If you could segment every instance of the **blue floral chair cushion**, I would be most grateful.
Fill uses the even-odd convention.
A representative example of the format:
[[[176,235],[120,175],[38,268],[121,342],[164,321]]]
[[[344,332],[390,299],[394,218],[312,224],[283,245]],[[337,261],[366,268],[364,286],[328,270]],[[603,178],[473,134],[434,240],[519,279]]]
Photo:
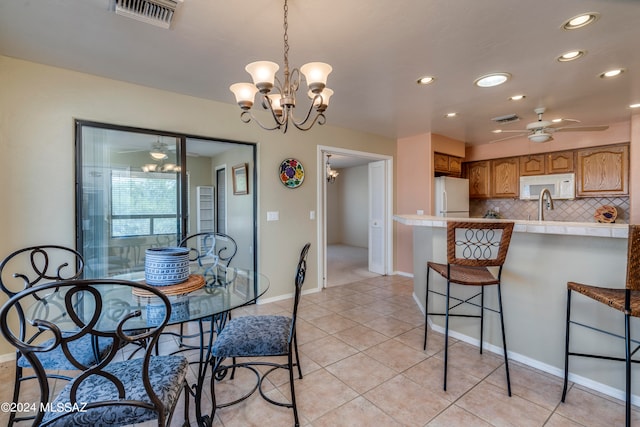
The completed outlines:
[[[78,369],[68,360],[63,351],[61,346],[57,346],[49,352],[35,353],[39,359],[45,370],[76,370]],[[85,335],[80,338],[70,343],[69,348],[74,357],[82,364],[86,366],[90,366],[97,363],[92,341],[92,335]],[[101,358],[111,349],[112,344],[112,340],[104,338],[98,339],[98,357]],[[18,366],[24,368],[30,368],[31,366],[28,360],[24,357],[20,356],[17,362]],[[50,339],[45,342],[43,346],[51,345],[54,340]]]
[[[158,418],[158,414],[153,410],[129,405],[108,405],[93,408],[56,418],[64,414],[57,412],[48,412],[44,415],[43,424],[59,427],[64,426],[115,426],[128,425]],[[150,359],[149,374],[149,380],[168,414],[172,410],[180,395],[188,369],[188,360],[182,356],[155,356]],[[107,365],[102,372],[107,372],[115,376],[125,385],[125,399],[151,402],[142,382],[142,359],[134,359],[121,362],[117,362]],[[86,403],[110,401],[118,400],[117,390],[112,382],[99,375],[92,375],[84,380],[77,390],[77,403]],[[69,398],[69,392],[75,380],[69,382],[52,403],[51,408],[72,407]]]
[[[290,332],[292,318],[285,316],[272,316],[245,316],[232,319],[224,328],[215,341],[212,352],[215,357],[236,357],[269,356],[288,354],[288,340]]]

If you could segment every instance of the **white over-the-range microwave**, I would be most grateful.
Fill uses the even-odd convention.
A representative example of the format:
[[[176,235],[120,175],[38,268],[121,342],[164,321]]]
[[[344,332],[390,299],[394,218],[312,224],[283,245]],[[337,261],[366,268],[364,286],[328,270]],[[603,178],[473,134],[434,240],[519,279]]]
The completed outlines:
[[[544,189],[547,188],[550,192],[553,199],[575,199],[575,174],[570,173],[564,174],[539,175],[531,176],[524,176],[520,177],[520,199],[527,200],[537,200]]]

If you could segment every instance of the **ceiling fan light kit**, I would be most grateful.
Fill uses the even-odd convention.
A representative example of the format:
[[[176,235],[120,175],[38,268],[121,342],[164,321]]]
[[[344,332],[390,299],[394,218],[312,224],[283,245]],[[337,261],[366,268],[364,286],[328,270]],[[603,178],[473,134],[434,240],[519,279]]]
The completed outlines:
[[[326,87],[327,78],[332,69],[331,65],[320,62],[312,62],[305,64],[301,67],[290,70],[288,56],[289,49],[288,38],[288,1],[284,1],[284,80],[280,81],[276,75],[280,65],[269,61],[259,61],[248,64],[245,69],[251,76],[254,83],[237,83],[230,86],[230,90],[235,94],[236,101],[242,110],[241,119],[245,124],[253,120],[262,128],[266,130],[281,130],[284,134],[288,129],[290,123],[302,132],[308,130],[316,123],[322,126],[326,121],[324,114],[328,106],[330,97],[334,94],[332,90]],[[293,116],[296,105],[296,94],[300,88],[302,74],[309,89],[307,93],[311,100],[310,105],[304,117],[297,119]],[[273,124],[267,125],[260,122],[251,112],[257,92],[260,93],[262,107],[270,112]]]

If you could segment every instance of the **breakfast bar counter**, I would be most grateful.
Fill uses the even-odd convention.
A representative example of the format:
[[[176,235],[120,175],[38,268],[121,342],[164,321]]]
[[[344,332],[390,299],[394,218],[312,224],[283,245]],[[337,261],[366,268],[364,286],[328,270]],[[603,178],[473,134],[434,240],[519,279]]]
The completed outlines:
[[[611,224],[514,220],[515,226],[502,275],[502,291],[508,352],[511,359],[561,377],[564,371],[564,355],[567,281],[622,289],[625,285],[626,271],[628,224]],[[414,297],[424,313],[426,281],[426,263],[431,260],[446,263],[446,225],[448,220],[461,221],[497,221],[471,218],[460,219],[418,215],[394,215],[394,221],[413,227]],[[570,380],[614,397],[624,399],[624,364],[609,361],[574,358],[571,363]],[[610,330],[624,334],[622,314],[586,298],[578,296],[573,298],[572,319],[588,322],[593,319]],[[571,342],[572,349],[591,351],[598,349],[610,349],[611,354],[624,357],[624,341],[581,328],[573,327]],[[479,323],[462,318],[450,318],[450,336],[478,346],[479,341]],[[498,316],[488,312],[485,321],[484,348],[502,355],[502,343]],[[433,316],[428,320],[433,330],[444,332],[444,316]],[[447,283],[439,275],[431,274],[431,284],[443,291]],[[429,298],[430,311],[444,308],[444,298]],[[487,289],[485,299],[489,305],[497,301],[496,289]],[[638,336],[640,325],[632,319],[632,336]],[[458,286],[455,291],[459,294],[465,290]]]

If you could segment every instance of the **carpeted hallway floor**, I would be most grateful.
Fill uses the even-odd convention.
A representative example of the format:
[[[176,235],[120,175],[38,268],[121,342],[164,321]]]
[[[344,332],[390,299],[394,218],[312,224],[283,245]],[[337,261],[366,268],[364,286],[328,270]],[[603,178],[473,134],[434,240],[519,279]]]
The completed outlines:
[[[341,285],[379,276],[379,275],[368,271],[368,250],[369,249],[339,244],[327,246],[327,287]]]

